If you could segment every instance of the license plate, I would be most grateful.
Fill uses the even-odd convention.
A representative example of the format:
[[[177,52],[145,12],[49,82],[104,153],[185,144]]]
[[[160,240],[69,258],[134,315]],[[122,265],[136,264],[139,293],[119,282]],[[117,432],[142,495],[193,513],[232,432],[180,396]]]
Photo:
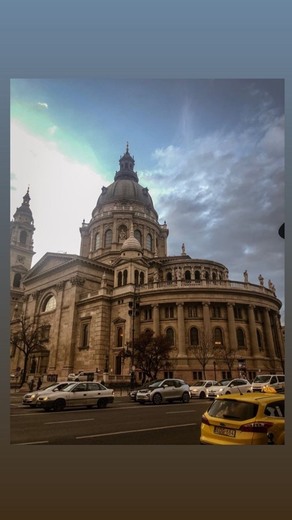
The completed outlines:
[[[215,428],[214,426],[214,433],[225,436],[231,437],[235,437],[236,435],[236,430],[228,428],[216,426]]]

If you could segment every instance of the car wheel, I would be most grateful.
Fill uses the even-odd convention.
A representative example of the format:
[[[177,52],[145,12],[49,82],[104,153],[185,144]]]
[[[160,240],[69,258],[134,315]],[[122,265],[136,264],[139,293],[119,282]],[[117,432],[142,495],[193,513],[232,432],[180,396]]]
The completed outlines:
[[[226,395],[230,395],[230,392],[228,391],[224,394]]]
[[[188,393],[186,392],[184,392],[182,396],[182,402],[184,403],[188,403],[190,399],[190,397]]]
[[[201,398],[199,399],[203,399],[207,397],[206,396],[204,392],[201,392],[199,396]]]
[[[107,401],[104,399],[99,399],[97,403],[97,407],[98,409],[105,408],[107,405]]]
[[[162,403],[162,397],[160,393],[155,393],[152,400],[155,405],[158,405]]]
[[[53,407],[54,411],[59,412],[59,411],[63,411],[65,407],[65,401],[61,399],[58,399],[53,405]]]

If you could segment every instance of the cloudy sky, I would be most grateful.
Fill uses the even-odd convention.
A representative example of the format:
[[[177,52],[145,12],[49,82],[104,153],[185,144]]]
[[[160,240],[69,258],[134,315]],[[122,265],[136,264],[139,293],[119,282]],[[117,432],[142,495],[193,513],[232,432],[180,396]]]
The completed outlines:
[[[11,80],[11,219],[29,185],[35,228],[33,265],[48,251],[79,254],[80,240],[79,228],[84,220],[89,221],[102,187],[111,184],[128,140],[130,152],[134,156],[140,184],[148,187],[161,223],[166,221],[169,228],[168,255],[180,255],[183,241],[190,257],[217,261],[229,268],[229,279],[243,281],[243,271],[248,270],[250,283],[258,283],[259,273],[264,277],[266,287],[269,279],[275,284],[277,297],[283,302],[282,319],[284,324],[284,241],[277,232],[284,219],[284,83],[280,80],[175,80],[25,79]]]

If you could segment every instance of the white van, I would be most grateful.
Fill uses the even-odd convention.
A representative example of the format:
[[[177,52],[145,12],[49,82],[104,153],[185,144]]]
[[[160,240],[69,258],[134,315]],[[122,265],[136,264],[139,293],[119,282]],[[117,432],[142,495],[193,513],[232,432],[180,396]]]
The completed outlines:
[[[251,391],[254,392],[261,392],[264,386],[268,386],[274,388],[277,392],[282,393],[285,391],[285,375],[283,374],[261,374],[256,376],[252,383],[251,387]]]

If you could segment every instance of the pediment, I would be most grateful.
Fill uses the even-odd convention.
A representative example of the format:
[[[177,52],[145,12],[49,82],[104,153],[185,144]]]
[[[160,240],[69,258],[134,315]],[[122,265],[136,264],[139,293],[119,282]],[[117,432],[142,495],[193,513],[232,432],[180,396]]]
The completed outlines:
[[[33,278],[44,275],[61,267],[65,267],[69,265],[73,261],[79,258],[77,255],[72,255],[60,253],[46,253],[28,272],[25,278],[25,282]]]

